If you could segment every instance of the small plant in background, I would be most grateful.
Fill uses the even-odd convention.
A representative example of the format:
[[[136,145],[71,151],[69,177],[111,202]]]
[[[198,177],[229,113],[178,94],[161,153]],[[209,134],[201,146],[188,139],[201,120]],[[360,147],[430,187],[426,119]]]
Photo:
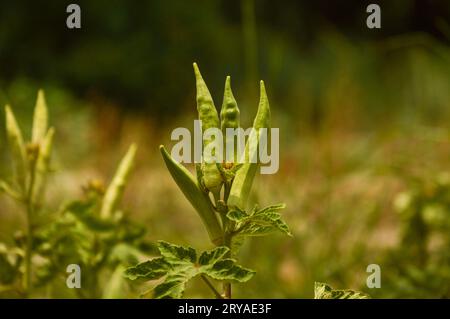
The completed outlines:
[[[450,224],[450,176],[448,172],[441,172],[427,175],[426,177],[412,176],[407,177],[407,189],[397,195],[394,205],[400,216],[401,226],[401,238],[398,246],[390,251],[386,257],[386,265],[392,270],[384,280],[389,297],[395,297],[450,298],[450,236],[449,232]]]
[[[23,207],[26,224],[25,232],[19,232],[15,239],[16,246],[10,247],[0,242],[0,293],[12,293],[22,297],[28,297],[40,289],[44,290],[41,294],[51,295],[51,287],[64,287],[70,296],[97,298],[108,298],[125,297],[128,283],[123,279],[123,272],[127,266],[137,263],[139,259],[153,252],[155,247],[144,240],[145,229],[132,222],[127,215],[122,212],[119,206],[128,178],[132,169],[136,152],[136,146],[132,145],[122,160],[110,184],[106,188],[99,180],[92,180],[84,188],[84,198],[67,203],[57,212],[50,212],[45,209],[44,196],[47,177],[50,167],[50,158],[54,132],[53,128],[47,130],[48,113],[43,91],[39,91],[33,119],[32,138],[29,143],[24,143],[21,131],[9,106],[5,107],[7,133],[14,166],[14,174],[10,181],[0,181],[0,186],[2,191],[19,202]],[[70,289],[66,288],[67,268],[70,264],[79,265],[82,273],[82,289]]]
[[[50,159],[54,132],[53,128],[48,129],[48,114],[44,94],[42,90],[38,94],[33,119],[31,139],[28,143],[24,141],[21,130],[9,105],[5,106],[6,118],[6,128],[11,156],[14,167],[14,173],[10,181],[0,181],[0,189],[22,205],[25,219],[25,232],[17,238],[19,246],[10,249],[4,245],[0,245],[0,263],[3,274],[0,278],[2,284],[7,286],[4,290],[13,289],[23,296],[28,296],[32,288],[33,267],[32,263],[35,234],[41,226],[42,207],[47,175],[50,170]],[[19,277],[21,278],[19,286],[14,285]]]
[[[47,227],[38,238],[37,252],[48,260],[39,271],[38,282],[41,287],[56,279],[67,277],[66,268],[69,264],[78,264],[82,271],[82,289],[73,289],[79,298],[124,298],[129,290],[128,285],[123,276],[123,272],[126,267],[134,264],[154,251],[153,245],[144,240],[145,228],[132,222],[128,216],[120,209],[119,204],[126,184],[133,165],[137,146],[132,145],[121,161],[111,182],[106,188],[100,180],[92,180],[83,188],[84,198],[72,201],[64,205],[55,217],[55,222]]]
[[[180,189],[199,215],[215,248],[200,254],[190,247],[183,247],[160,241],[158,246],[161,256],[127,269],[125,273],[130,280],[140,279],[151,280],[163,278],[162,282],[154,288],[154,298],[180,298],[183,294],[187,282],[196,276],[200,276],[217,298],[231,298],[231,282],[245,282],[252,278],[254,271],[238,265],[236,259],[239,248],[247,237],[262,236],[278,231],[291,236],[288,228],[278,212],[284,208],[284,204],[272,205],[261,209],[257,206],[247,210],[247,201],[251,191],[251,187],[259,164],[248,161],[238,164],[235,156],[222,163],[206,160],[204,152],[201,164],[196,164],[196,178],[183,166],[172,158],[162,145],[160,149],[167,168]],[[239,117],[240,113],[230,85],[230,76],[226,80],[222,109],[219,116],[209,91],[196,64],[194,64],[197,92],[197,109],[203,132],[210,128],[219,128],[224,134],[227,128],[239,128]],[[259,107],[253,125],[257,133],[260,128],[270,129],[270,110],[264,84],[261,80]],[[224,285],[221,293],[209,279],[218,280]],[[210,139],[203,139],[203,149],[214,141]],[[246,153],[250,149],[249,140],[246,146]]]

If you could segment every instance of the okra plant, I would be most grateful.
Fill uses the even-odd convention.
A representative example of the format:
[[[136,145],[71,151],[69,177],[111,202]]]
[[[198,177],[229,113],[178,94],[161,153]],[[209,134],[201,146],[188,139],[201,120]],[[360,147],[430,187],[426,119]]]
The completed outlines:
[[[115,174],[107,188],[100,180],[91,180],[83,188],[84,193],[82,198],[64,204],[55,217],[55,221],[43,230],[37,238],[37,250],[40,255],[45,257],[47,262],[40,270],[37,280],[37,285],[45,285],[67,276],[66,269],[67,265],[74,264],[78,265],[82,272],[82,289],[73,289],[77,297],[84,298],[124,298],[129,290],[129,285],[123,276],[123,271],[154,251],[154,246],[144,239],[145,228],[133,222],[125,212],[120,208],[119,203],[132,168],[136,151],[136,146],[132,144],[121,161]]]
[[[247,204],[255,175],[260,164],[249,160],[249,152],[253,145],[250,138],[245,147],[246,160],[238,163],[236,148],[233,156],[228,156],[224,162],[214,162],[204,150],[214,140],[210,138],[203,138],[203,154],[201,163],[196,164],[196,176],[192,175],[188,169],[173,159],[163,146],[160,147],[161,154],[169,172],[182,192],[201,218],[211,242],[215,247],[199,254],[194,248],[175,245],[164,241],[157,243],[161,256],[136,265],[127,269],[125,275],[132,280],[138,279],[149,280],[162,279],[161,283],[154,288],[153,294],[154,298],[182,298],[187,282],[198,275],[211,290],[216,298],[231,298],[231,284],[247,282],[256,272],[238,265],[236,259],[239,248],[247,237],[263,236],[278,231],[291,236],[289,229],[279,213],[284,207],[283,203],[260,208],[256,205],[249,209]],[[240,124],[240,112],[231,89],[230,77],[226,77],[222,108],[219,116],[210,93],[195,62],[194,69],[196,81],[198,117],[202,124],[202,133],[211,128],[221,129],[225,136],[227,128],[238,128]],[[261,127],[270,130],[270,109],[264,83],[260,81],[260,98],[257,113],[253,123],[253,128],[257,133]],[[218,289],[212,280],[222,281],[222,290]],[[259,144],[260,136],[255,141]]]
[[[14,169],[14,173],[10,181],[0,180],[0,190],[19,202],[23,208],[26,225],[24,235],[19,235],[17,239],[23,246],[8,250],[5,245],[1,245],[0,258],[1,262],[5,267],[6,277],[2,276],[3,280],[2,284],[12,285],[20,272],[21,283],[17,290],[22,296],[27,296],[32,288],[32,274],[33,240],[36,230],[40,226],[38,222],[42,207],[47,175],[50,169],[50,159],[54,132],[54,128],[48,128],[48,115],[46,103],[42,89],[38,94],[34,114],[31,141],[25,142],[21,131],[10,106],[6,105],[5,109],[6,117],[6,131]]]
[[[43,288],[48,293],[52,286],[65,286],[68,266],[74,264],[80,267],[82,274],[82,289],[67,289],[80,297],[124,297],[128,285],[122,276],[124,269],[154,251],[154,246],[144,240],[145,229],[131,221],[127,214],[123,213],[119,205],[134,162],[136,146],[132,145],[122,160],[110,184],[106,187],[99,180],[91,180],[84,189],[84,198],[63,204],[59,211],[51,212],[44,204],[44,196],[47,177],[50,170],[50,157],[54,132],[53,128],[47,129],[48,113],[43,91],[39,91],[34,114],[31,142],[25,144],[19,127],[10,106],[6,106],[6,127],[14,168],[14,174],[10,181],[1,181],[0,186],[2,191],[19,202],[23,207],[26,224],[25,232],[19,231],[15,239],[15,246],[0,243],[0,294],[8,293],[28,298],[33,292]]]

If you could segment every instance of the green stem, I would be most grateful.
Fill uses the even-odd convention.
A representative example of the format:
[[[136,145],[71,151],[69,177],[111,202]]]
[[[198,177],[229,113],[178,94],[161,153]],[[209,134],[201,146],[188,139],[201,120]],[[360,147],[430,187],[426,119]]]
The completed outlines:
[[[223,299],[223,297],[212,284],[205,275],[201,275],[201,277],[202,279],[211,290],[214,294],[217,299]]]
[[[232,238],[229,232],[228,231],[227,227],[225,227],[224,240],[224,245],[229,248],[229,250],[225,257],[228,258],[232,257],[231,256],[231,240]],[[229,282],[224,282],[223,285],[223,291],[224,291],[223,295],[225,299],[231,299],[231,283]]]
[[[27,298],[31,292],[32,286],[32,257],[33,235],[33,229],[32,220],[34,213],[34,206],[32,201],[32,197],[35,178],[35,165],[32,163],[30,171],[30,180],[27,192],[26,199],[26,237],[25,260],[24,287],[24,293]]]

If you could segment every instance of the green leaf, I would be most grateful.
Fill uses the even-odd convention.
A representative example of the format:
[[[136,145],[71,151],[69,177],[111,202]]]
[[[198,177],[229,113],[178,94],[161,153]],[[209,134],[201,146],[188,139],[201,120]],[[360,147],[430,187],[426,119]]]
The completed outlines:
[[[158,248],[162,256],[170,263],[177,263],[181,261],[187,261],[193,263],[197,260],[196,252],[193,248],[189,247],[186,248],[181,246],[176,245],[163,241],[158,241]]]
[[[228,247],[220,246],[208,251],[203,252],[197,260],[197,254],[193,248],[174,245],[166,242],[159,242],[158,248],[163,256],[129,268],[125,272],[125,276],[132,280],[140,278],[150,280],[157,279],[165,276],[164,281],[154,288],[154,298],[181,298],[185,289],[187,282],[198,275],[205,275],[214,279],[239,282],[244,282],[250,279],[254,275],[253,271],[237,265],[235,260],[226,258],[225,257],[229,251]]]
[[[330,286],[325,283],[315,282],[315,295],[314,299],[370,299],[369,295],[358,291],[350,290],[335,290]]]
[[[280,231],[290,236],[292,236],[286,223],[282,219],[278,211],[285,208],[285,204],[278,204],[276,205],[271,205],[259,210],[256,207],[250,215],[238,209],[230,211],[227,215],[228,218],[236,222],[239,235],[252,236],[261,236],[269,234],[275,231]]]
[[[95,210],[96,202],[93,200],[81,201],[83,200],[78,200],[70,203],[65,207],[64,211],[71,213],[78,220],[88,228],[94,231],[109,231],[115,229],[115,223],[110,220],[104,220],[100,218],[95,214]]]
[[[165,261],[163,257],[159,257],[142,263],[140,263],[135,266],[127,268],[124,273],[125,277],[131,280],[141,279],[150,280],[154,280],[160,278],[166,274],[170,267],[170,264]]]
[[[199,258],[198,262],[200,265],[204,265],[213,264],[221,259],[226,255],[229,250],[230,249],[224,246],[222,246],[216,248],[212,250],[203,252]]]
[[[251,279],[255,273],[255,272],[251,270],[238,265],[236,265],[236,261],[232,259],[223,259],[204,269],[204,273],[210,277],[217,280],[232,281],[241,282],[245,282]]]
[[[236,222],[242,222],[248,219],[249,215],[245,212],[241,210],[237,209],[233,209],[228,212],[226,216],[229,219]]]
[[[9,284],[13,283],[19,272],[18,271],[17,267],[14,266],[14,262],[11,258],[10,254],[9,254],[6,246],[2,243],[0,243],[0,283],[3,284]]]

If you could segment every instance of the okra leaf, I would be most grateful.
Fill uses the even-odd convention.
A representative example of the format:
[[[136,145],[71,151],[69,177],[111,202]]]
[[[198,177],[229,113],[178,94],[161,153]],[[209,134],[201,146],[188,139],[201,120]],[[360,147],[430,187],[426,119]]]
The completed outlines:
[[[115,225],[112,221],[99,218],[95,213],[94,208],[96,206],[96,202],[92,200],[82,201],[78,200],[70,203],[65,207],[64,211],[71,213],[78,220],[84,225],[88,228],[95,231],[109,231],[114,229]]]
[[[170,268],[170,264],[165,261],[163,257],[159,257],[151,260],[140,263],[135,266],[127,268],[124,273],[125,277],[131,280],[141,279],[150,280],[158,279],[167,274],[168,269]]]
[[[251,270],[235,264],[237,262],[233,259],[224,259],[215,263],[211,266],[205,267],[204,272],[206,274],[210,277],[217,280],[233,281],[240,282],[245,282],[251,279],[255,272]]]
[[[187,282],[198,275],[205,275],[217,280],[222,280],[240,282],[244,282],[250,279],[254,273],[253,271],[237,265],[234,259],[225,258],[229,251],[229,248],[222,246],[203,252],[198,259],[197,254],[193,248],[174,245],[160,240],[158,247],[162,256],[158,258],[137,265],[137,266],[128,268],[125,272],[125,277],[134,280],[139,278],[149,280],[158,279],[165,276],[162,282],[153,289],[153,298],[181,298],[185,289]]]
[[[237,222],[241,222],[246,221],[249,217],[249,215],[245,212],[241,210],[237,209],[232,209],[234,210],[230,210],[227,214],[227,218],[233,221]]]
[[[345,290],[336,290],[327,284],[319,282],[315,282],[315,290],[314,295],[315,293],[314,299],[370,299],[369,295],[361,292],[347,289]]]
[[[195,262],[197,258],[195,249],[188,247],[187,248],[169,243],[164,241],[158,241],[158,248],[162,256],[170,263],[177,263],[181,261],[185,261],[193,263]]]
[[[218,261],[226,255],[229,250],[227,247],[222,246],[216,248],[212,250],[203,252],[200,256],[198,262],[200,265],[204,265],[213,264]]]
[[[263,236],[271,233],[275,231],[280,231],[290,236],[292,236],[286,223],[282,219],[278,211],[285,208],[285,204],[270,205],[260,210],[256,207],[250,215],[238,209],[232,210],[226,216],[237,223],[237,228],[239,231],[239,235],[252,236]]]
[[[15,279],[19,273],[18,269],[14,266],[14,262],[11,258],[10,254],[9,254],[6,246],[2,243],[0,243],[0,283],[3,284],[11,284]]]

